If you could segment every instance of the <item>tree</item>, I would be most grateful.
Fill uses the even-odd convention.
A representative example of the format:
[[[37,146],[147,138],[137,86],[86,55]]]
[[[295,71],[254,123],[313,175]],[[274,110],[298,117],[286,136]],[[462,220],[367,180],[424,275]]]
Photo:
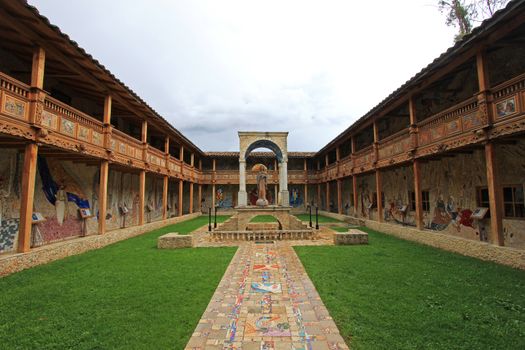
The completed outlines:
[[[469,1],[461,0],[438,0],[438,7],[440,12],[446,15],[446,24],[449,26],[459,27],[459,32],[454,39],[457,42],[472,31],[473,27],[473,23],[478,23],[490,17],[498,10],[505,7],[510,0],[473,0]]]
[[[459,27],[459,33],[455,36],[454,40],[458,41],[465,35],[470,33],[472,29],[472,23],[471,21],[474,15],[475,9],[472,3],[468,4],[463,1],[459,0],[452,0],[448,1],[444,0],[439,0],[438,3],[439,10],[446,15],[446,24],[449,26]]]

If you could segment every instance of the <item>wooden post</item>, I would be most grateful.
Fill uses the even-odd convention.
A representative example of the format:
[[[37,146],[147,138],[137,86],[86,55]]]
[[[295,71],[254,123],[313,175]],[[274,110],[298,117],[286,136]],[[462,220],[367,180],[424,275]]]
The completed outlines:
[[[146,176],[146,172],[145,170],[141,170],[139,176],[139,225],[144,225],[145,207],[145,198]]]
[[[417,158],[413,162],[414,183],[415,201],[416,213],[415,217],[417,229],[424,229],[423,216],[422,190],[421,183],[420,166],[420,162]]]
[[[329,153],[325,154],[325,166],[328,167],[329,163],[329,159],[328,154]]]
[[[319,182],[317,185],[317,206],[320,207],[322,203],[321,202],[321,185]]]
[[[341,179],[337,179],[337,196],[338,214],[343,214],[342,199],[342,181]]]
[[[330,211],[330,188],[329,186],[330,184],[328,180],[326,183],[326,209],[329,213]]]
[[[202,185],[200,184],[198,184],[198,211],[201,212],[202,212]]]
[[[191,153],[190,156],[190,164],[193,168],[194,166],[194,158],[195,160],[194,155],[194,153]]]
[[[212,206],[214,209],[216,205],[216,201],[215,197],[216,193],[216,187],[214,183],[212,186]]]
[[[103,121],[104,125],[108,126],[111,124],[112,104],[112,99],[111,95],[107,95],[105,98],[104,103]]]
[[[143,120],[142,124],[141,133],[141,140],[143,144],[146,144],[147,142],[147,136],[148,124],[147,120]]]
[[[487,173],[487,183],[489,198],[490,215],[491,235],[490,239],[492,244],[496,244],[500,246],[504,245],[502,217],[503,202],[502,201],[502,191],[500,187],[495,154],[495,144],[489,141],[485,146],[486,169]]]
[[[108,182],[109,166],[109,161],[103,160],[100,165],[99,189],[98,198],[99,211],[98,216],[98,233],[103,235],[106,231],[106,225],[107,203]]]
[[[304,206],[306,207],[308,204],[308,185],[306,182],[304,185]]]
[[[179,190],[178,207],[178,216],[182,216],[183,214],[183,179],[179,180]]]
[[[24,166],[22,170],[22,187],[20,211],[20,220],[18,238],[18,252],[22,253],[30,251],[32,224],[32,218],[34,198],[35,181],[37,164],[38,145],[34,143],[29,143],[25,145],[24,162]]]
[[[489,77],[487,73],[486,61],[485,56],[483,51],[479,51],[476,55],[476,64],[478,80],[479,91],[482,92],[486,91],[489,87]]]
[[[165,139],[165,143],[164,148],[165,154],[168,154],[169,155],[170,140],[169,136],[166,136]]]
[[[354,174],[352,177],[353,196],[354,200],[354,213],[357,218],[358,215],[358,200],[357,181],[357,176]]]
[[[165,175],[163,179],[163,196],[162,200],[163,210],[163,219],[166,220],[167,218],[168,212],[167,207],[168,197],[168,193],[169,179],[167,175]]]
[[[44,82],[45,60],[45,50],[41,47],[35,47],[33,54],[32,66],[31,77],[31,86],[39,89],[43,89]]]
[[[191,182],[189,184],[189,213],[192,214],[194,210],[194,184],[195,183]]]
[[[383,222],[383,215],[382,194],[382,181],[380,169],[376,169],[376,191],[377,197],[376,201],[377,201],[377,215],[378,222]]]

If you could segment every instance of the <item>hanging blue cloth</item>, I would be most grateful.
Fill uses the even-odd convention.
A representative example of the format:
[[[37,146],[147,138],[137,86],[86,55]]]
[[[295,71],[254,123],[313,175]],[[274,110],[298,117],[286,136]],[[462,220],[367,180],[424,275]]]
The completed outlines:
[[[46,160],[43,156],[38,156],[38,160],[37,164],[39,172],[43,185],[42,189],[46,198],[51,204],[55,205],[56,199],[56,195],[59,189],[58,185],[53,179]],[[79,208],[83,208],[87,209],[90,208],[89,200],[80,198],[78,195],[68,192],[66,192],[68,202],[74,202]]]

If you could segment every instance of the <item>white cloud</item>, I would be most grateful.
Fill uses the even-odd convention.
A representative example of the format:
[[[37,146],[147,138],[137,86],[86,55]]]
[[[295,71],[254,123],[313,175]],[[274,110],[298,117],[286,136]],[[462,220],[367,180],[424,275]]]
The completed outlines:
[[[453,29],[446,27],[443,18],[432,2],[411,0],[363,2],[337,1],[235,1],[231,0],[154,1],[105,1],[29,0],[46,16],[107,67],[177,128],[204,150],[237,150],[237,130],[290,130],[289,147],[294,150],[314,151],[319,149],[435,58],[452,44]]]

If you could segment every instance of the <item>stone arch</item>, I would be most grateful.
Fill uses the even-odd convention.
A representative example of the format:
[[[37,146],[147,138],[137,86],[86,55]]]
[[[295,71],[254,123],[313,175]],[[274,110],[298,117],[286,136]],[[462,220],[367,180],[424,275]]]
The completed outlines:
[[[258,148],[265,148],[270,150],[275,154],[278,161],[280,164],[283,160],[283,153],[279,147],[276,143],[270,140],[256,140],[248,146],[244,155],[244,159],[247,159],[250,153],[254,150]]]
[[[238,132],[240,144],[239,161],[239,181],[238,206],[243,207],[247,206],[246,177],[246,159],[251,152],[257,148],[266,148],[274,152],[277,158],[279,166],[279,186],[280,190],[277,200],[278,205],[288,207],[289,203],[287,164],[288,160],[287,147],[287,140],[288,132],[242,132]]]
[[[283,219],[273,213],[266,213],[263,215],[267,215],[271,216],[276,219],[278,226],[278,230],[283,230],[283,225],[281,221]],[[256,213],[256,214],[249,216],[246,222],[246,224],[244,224],[244,228],[238,228],[242,230],[247,230],[247,225],[250,224],[252,219],[263,214],[259,213]],[[264,222],[261,222],[261,224],[264,224]]]

